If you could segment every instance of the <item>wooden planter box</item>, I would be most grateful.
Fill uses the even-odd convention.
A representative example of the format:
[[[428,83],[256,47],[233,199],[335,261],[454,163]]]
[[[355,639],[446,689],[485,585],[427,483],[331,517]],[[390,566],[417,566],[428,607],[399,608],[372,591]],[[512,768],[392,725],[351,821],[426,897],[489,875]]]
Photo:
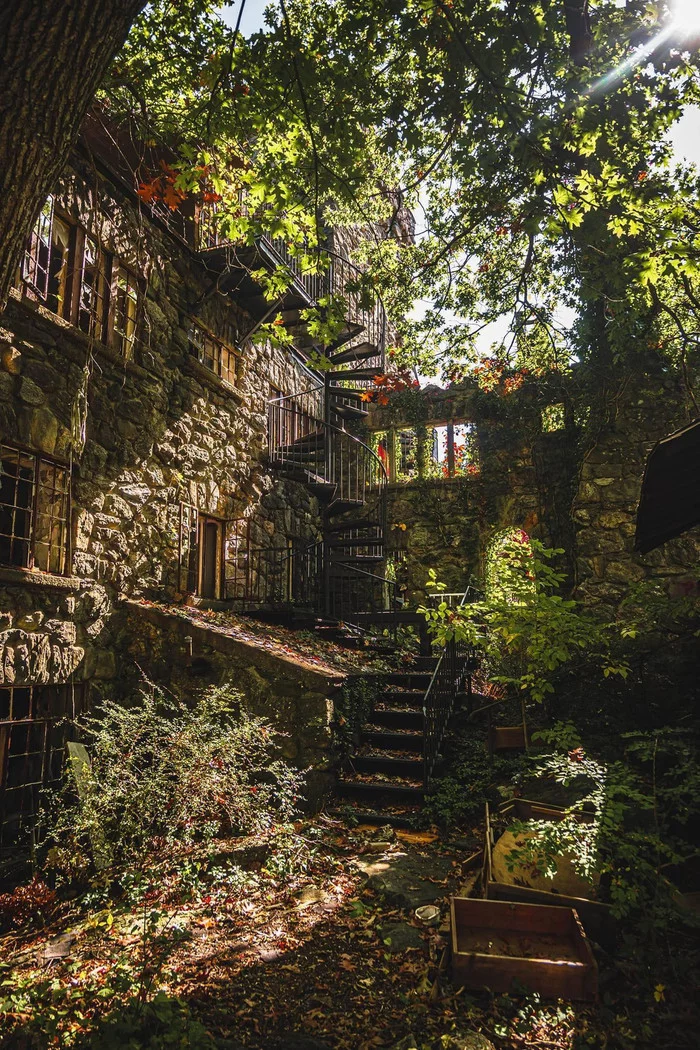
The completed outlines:
[[[489,754],[492,755],[498,751],[509,750],[524,750],[526,746],[525,728],[520,724],[519,726],[500,727],[490,726],[488,730],[487,745]],[[528,747],[530,743],[530,736],[528,730],[527,739]]]
[[[549,805],[521,798],[515,798],[501,805],[498,810],[499,814],[509,819],[527,821],[527,820],[561,822],[567,815],[567,810],[563,807]],[[591,823],[594,818],[593,814],[583,811],[575,812],[576,820],[581,823]]]
[[[456,984],[475,989],[487,988],[495,992],[513,992],[515,983],[550,998],[562,998],[591,1001],[597,998],[597,965],[590,946],[575,910],[558,907],[453,897],[451,901],[452,953],[453,980]]]
[[[500,882],[493,877],[492,851],[494,839],[489,808],[487,803],[485,846],[483,855],[482,878],[483,896],[490,900],[550,906],[575,910],[589,936],[609,951],[614,949],[617,937],[617,924],[609,905],[601,902],[521,885]],[[510,818],[522,820],[562,820],[565,813],[564,809],[517,798],[501,806],[500,813]],[[577,817],[587,822],[593,819],[592,814],[582,813]]]

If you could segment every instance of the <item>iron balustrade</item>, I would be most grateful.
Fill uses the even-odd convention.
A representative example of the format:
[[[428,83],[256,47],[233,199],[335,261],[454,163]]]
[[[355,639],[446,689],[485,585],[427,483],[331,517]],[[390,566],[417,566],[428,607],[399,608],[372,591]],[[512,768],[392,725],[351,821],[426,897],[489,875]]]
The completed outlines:
[[[236,551],[227,559],[225,583],[226,598],[249,608],[272,608],[288,605],[317,609],[321,596],[323,547],[321,541],[309,544],[297,540],[287,547],[255,548],[247,544]]]
[[[379,456],[359,438],[337,426],[314,417],[313,410],[320,387],[298,394],[272,399],[268,404],[268,457],[270,462],[299,472],[305,482],[319,489],[319,494],[325,495],[329,507],[340,513],[362,512],[362,520],[380,529],[383,538],[386,527],[386,491],[388,480],[385,468]],[[347,527],[352,528],[353,519],[347,519]],[[338,525],[344,524],[344,518],[338,518]]]
[[[402,605],[396,581],[350,564],[341,563],[334,566],[330,578],[330,586],[326,595],[326,615],[352,625],[352,619],[356,614],[373,613],[396,613]],[[398,622],[390,619],[388,625],[389,634],[395,638]]]
[[[474,655],[472,648],[466,643],[452,638],[444,645],[423,700],[423,731],[424,735],[423,758],[424,786],[428,789],[449,720],[454,710],[455,703],[465,671]],[[460,608],[470,600],[476,600],[476,590],[469,585],[456,606]],[[444,598],[444,595],[435,595],[436,599]]]

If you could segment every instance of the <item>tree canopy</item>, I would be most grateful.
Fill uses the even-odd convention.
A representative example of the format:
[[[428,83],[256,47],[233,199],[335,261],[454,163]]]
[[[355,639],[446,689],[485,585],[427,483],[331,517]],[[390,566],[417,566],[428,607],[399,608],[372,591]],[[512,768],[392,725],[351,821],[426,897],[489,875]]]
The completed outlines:
[[[641,0],[600,0],[590,9],[586,0],[335,0],[282,0],[268,8],[266,28],[248,39],[222,21],[211,0],[155,1],[139,14],[100,89],[102,111],[110,121],[127,122],[141,142],[166,145],[177,156],[169,168],[140,173],[140,197],[177,209],[190,193],[213,206],[223,236],[249,243],[263,231],[287,239],[308,269],[323,265],[323,224],[360,224],[368,234],[363,250],[368,294],[383,293],[399,332],[396,359],[423,372],[457,376],[480,358],[478,333],[491,319],[509,316],[509,334],[493,352],[504,366],[562,370],[573,355],[613,362],[643,349],[691,368],[698,341],[699,174],[673,164],[667,131],[699,96],[697,33],[674,19],[672,5]],[[414,210],[416,241],[382,236],[405,207]],[[419,321],[406,321],[417,297],[433,304]],[[573,327],[560,324],[561,306],[571,307],[578,319]]]

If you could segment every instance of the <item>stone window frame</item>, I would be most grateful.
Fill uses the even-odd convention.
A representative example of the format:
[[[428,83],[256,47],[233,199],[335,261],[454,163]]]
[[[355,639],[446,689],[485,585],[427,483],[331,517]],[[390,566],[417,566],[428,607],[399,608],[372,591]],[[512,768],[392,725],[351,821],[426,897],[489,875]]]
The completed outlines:
[[[0,507],[5,511],[10,510],[12,519],[9,532],[0,532],[0,541],[8,540],[10,560],[1,560],[0,565],[55,576],[71,576],[72,464],[36,451],[4,441],[0,445],[0,464],[15,457],[17,462],[16,482],[13,503],[0,502]],[[27,500],[17,504],[17,491],[20,479],[30,486]],[[28,516],[23,532],[16,531],[18,510]],[[19,560],[12,560],[15,546],[24,545],[24,553]],[[37,546],[46,547],[46,559],[37,558]],[[40,539],[39,525],[42,519],[47,540]],[[42,471],[47,467],[50,474],[44,475],[51,483],[41,483]],[[54,530],[57,526],[61,539],[56,543],[53,539]],[[20,470],[30,471],[31,475],[20,478]],[[60,505],[58,515],[54,511],[57,500]],[[58,567],[54,561],[53,552],[57,552]]]
[[[450,480],[473,476],[479,473],[478,457],[464,469],[460,469],[459,458],[459,445],[456,441],[456,429],[462,427],[471,428],[474,434],[476,430],[473,420],[449,420],[433,421],[425,425],[424,437],[420,426],[394,425],[384,430],[376,430],[374,436],[377,453],[386,469],[391,483],[407,484],[419,480]],[[443,461],[436,459],[433,448],[426,448],[432,430],[434,440],[435,432],[443,427],[446,431],[446,455]],[[408,464],[412,456],[413,466]]]
[[[40,807],[42,791],[60,782],[66,744],[73,730],[77,717],[88,708],[88,683],[63,683],[59,684],[0,685],[0,847],[15,845],[19,835],[35,829]],[[8,812],[11,806],[15,808],[15,812]]]
[[[233,347],[214,333],[197,318],[191,317],[188,332],[189,354],[200,364],[227,386],[236,389],[242,377],[243,357],[241,350]]]
[[[107,250],[98,238],[57,205],[53,195],[49,195],[28,237],[20,273],[24,293],[90,337],[114,350],[127,360],[132,359],[138,333],[142,300],[141,279],[119,256]],[[59,269],[54,275],[56,287],[51,286],[53,253],[59,251],[54,234],[60,224],[64,235],[63,260]],[[126,291],[126,314],[130,313],[128,304],[133,303],[133,315],[127,319],[131,322],[120,328],[120,279],[124,282]]]

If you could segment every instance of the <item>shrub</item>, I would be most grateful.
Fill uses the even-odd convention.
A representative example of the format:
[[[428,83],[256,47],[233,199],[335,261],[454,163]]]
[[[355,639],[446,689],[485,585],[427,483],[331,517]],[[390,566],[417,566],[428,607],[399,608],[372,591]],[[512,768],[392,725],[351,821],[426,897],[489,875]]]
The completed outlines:
[[[228,687],[208,689],[191,707],[148,682],[134,705],[127,707],[106,700],[93,718],[85,719],[82,725],[91,758],[90,766],[70,761],[64,786],[53,804],[53,850],[48,859],[62,861],[73,852],[80,853],[89,847],[98,867],[125,863],[172,842],[186,843],[222,835],[262,832],[294,816],[294,804],[302,786],[302,775],[275,756],[275,737],[268,724],[243,712],[240,694]]]
[[[0,930],[24,926],[31,919],[44,918],[56,902],[56,893],[38,878],[34,877],[27,885],[17,887],[11,892],[0,894]]]
[[[164,1050],[168,1048],[185,1047],[189,1050],[215,1050],[216,1044],[202,1024],[192,1017],[189,1007],[182,1001],[160,992],[150,1002],[144,1003],[137,999],[132,1000],[109,1017],[99,1023],[96,1028],[77,1042],[76,1046],[82,1050],[153,1050]]]

